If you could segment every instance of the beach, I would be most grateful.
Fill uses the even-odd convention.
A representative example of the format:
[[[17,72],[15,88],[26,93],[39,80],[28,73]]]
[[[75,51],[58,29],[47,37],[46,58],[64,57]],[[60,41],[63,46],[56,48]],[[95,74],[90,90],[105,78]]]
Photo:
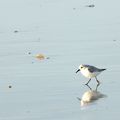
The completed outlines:
[[[99,120],[104,119],[108,120],[119,119],[120,107],[119,103],[120,99],[119,95],[120,87],[119,75],[120,71],[120,28],[119,1],[117,0],[106,1],[72,0],[31,0],[0,0],[0,12],[1,16],[0,29],[0,120],[80,120]],[[98,79],[101,83],[98,89],[99,92],[106,95],[107,97],[97,100],[91,104],[86,106],[81,106],[77,97],[81,98],[84,93],[90,89],[84,84],[89,80],[80,74],[75,73],[80,64],[88,64],[93,65],[99,68],[104,68],[108,69],[98,76]],[[94,78],[90,83],[90,87],[94,90],[97,84]],[[42,58],[35,56],[40,54]]]

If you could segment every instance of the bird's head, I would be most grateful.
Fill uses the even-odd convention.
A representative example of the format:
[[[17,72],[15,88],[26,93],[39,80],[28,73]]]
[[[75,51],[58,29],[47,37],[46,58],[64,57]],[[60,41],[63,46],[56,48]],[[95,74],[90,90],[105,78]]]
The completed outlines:
[[[76,73],[80,71],[84,68],[84,65],[82,63],[79,67],[79,68],[76,72]]]

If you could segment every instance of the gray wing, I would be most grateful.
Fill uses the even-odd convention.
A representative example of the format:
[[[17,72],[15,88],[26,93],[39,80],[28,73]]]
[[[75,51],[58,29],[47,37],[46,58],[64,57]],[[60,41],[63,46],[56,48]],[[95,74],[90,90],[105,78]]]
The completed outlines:
[[[100,72],[102,70],[93,66],[87,65],[83,65],[88,68],[88,69],[91,73],[94,72]]]

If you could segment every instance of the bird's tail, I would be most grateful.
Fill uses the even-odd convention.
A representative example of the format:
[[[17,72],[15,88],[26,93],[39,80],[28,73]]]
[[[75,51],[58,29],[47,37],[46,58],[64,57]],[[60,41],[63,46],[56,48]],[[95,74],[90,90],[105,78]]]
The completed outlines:
[[[105,69],[101,69],[101,71],[107,70]]]

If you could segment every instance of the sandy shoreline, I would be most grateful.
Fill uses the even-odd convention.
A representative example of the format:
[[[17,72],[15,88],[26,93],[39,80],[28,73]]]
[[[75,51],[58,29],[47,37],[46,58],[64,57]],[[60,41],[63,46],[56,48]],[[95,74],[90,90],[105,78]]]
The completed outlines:
[[[119,119],[119,103],[120,99],[119,94],[119,77],[120,67],[119,63],[120,53],[120,35],[119,33],[120,29],[119,25],[120,17],[118,14],[119,9],[119,0],[113,1],[81,1],[77,0],[73,1],[63,0],[59,1],[51,0],[29,1],[20,0],[16,2],[16,0],[6,1],[0,0],[0,12],[1,16],[0,31],[0,120],[66,120],[81,119],[85,120],[102,119],[107,119],[111,120],[115,119]],[[107,95],[109,97],[98,100],[94,104],[84,108],[81,108],[80,103],[77,99],[77,97],[82,97],[82,95],[88,88],[84,84],[88,80],[79,74],[77,76],[75,73],[81,63],[90,64],[108,69],[97,78],[102,82],[99,88],[100,92]],[[44,54],[46,59],[38,59],[34,56],[38,54]],[[90,85],[94,89],[96,85],[93,79]],[[94,7],[86,7],[86,6],[94,4]]]

